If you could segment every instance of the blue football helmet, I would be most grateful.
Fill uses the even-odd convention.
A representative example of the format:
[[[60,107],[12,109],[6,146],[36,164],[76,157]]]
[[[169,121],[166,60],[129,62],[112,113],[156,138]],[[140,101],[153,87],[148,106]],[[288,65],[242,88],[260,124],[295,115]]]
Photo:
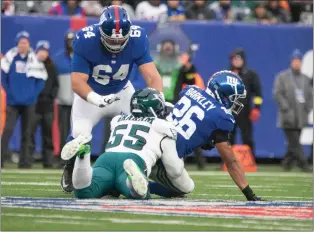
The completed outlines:
[[[101,36],[101,40],[103,44],[109,52],[114,53],[118,53],[122,51],[126,45],[129,39],[131,28],[131,22],[127,13],[125,9],[120,6],[113,5],[104,9],[104,10],[100,18],[99,27],[100,32]]]
[[[215,97],[226,109],[231,110],[235,114],[239,114],[243,108],[243,104],[239,102],[239,98],[246,98],[246,91],[245,86],[241,78],[236,74],[230,71],[224,70],[223,71],[217,72],[211,76],[208,82],[206,91]]]

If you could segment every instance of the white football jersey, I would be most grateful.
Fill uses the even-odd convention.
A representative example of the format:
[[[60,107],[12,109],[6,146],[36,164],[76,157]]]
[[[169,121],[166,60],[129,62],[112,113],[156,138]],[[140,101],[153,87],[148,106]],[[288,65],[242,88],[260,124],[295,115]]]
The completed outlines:
[[[145,161],[148,175],[158,159],[162,158],[163,154],[162,140],[167,140],[167,147],[171,147],[172,154],[170,155],[177,159],[177,152],[173,153],[174,149],[176,152],[176,141],[177,133],[173,124],[165,120],[151,117],[147,117],[137,118],[132,115],[118,115],[111,120],[111,133],[110,138],[106,147],[106,152],[130,152],[138,155]]]

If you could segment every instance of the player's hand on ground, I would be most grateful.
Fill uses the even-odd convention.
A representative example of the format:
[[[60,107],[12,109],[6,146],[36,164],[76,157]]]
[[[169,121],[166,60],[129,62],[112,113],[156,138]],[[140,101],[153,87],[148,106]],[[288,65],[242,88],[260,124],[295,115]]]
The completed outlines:
[[[109,94],[111,95],[102,96],[101,103],[100,101],[99,107],[101,107],[102,108],[107,106],[121,99],[114,94]]]

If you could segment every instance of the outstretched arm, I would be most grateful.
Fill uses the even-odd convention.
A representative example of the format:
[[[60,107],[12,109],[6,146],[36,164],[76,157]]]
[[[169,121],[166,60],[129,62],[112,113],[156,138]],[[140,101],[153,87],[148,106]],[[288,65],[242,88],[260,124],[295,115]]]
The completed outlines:
[[[262,199],[258,197],[257,197],[249,186],[245,176],[244,170],[240,162],[233,152],[231,148],[228,143],[228,142],[225,141],[223,142],[216,143],[216,147],[221,157],[225,163],[227,167],[229,173],[232,178],[237,185],[241,190],[249,202],[250,201],[258,201]]]
[[[161,77],[154,63],[153,62],[149,62],[149,63],[142,64],[139,68],[140,71],[148,86],[157,90],[161,92],[163,92],[163,86]]]

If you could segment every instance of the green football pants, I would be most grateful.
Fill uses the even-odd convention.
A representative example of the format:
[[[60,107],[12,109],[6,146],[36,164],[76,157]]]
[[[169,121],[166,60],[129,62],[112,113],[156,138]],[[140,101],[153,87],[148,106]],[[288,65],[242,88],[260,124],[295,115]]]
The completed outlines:
[[[77,198],[100,198],[106,195],[108,191],[114,189],[116,190],[127,198],[133,198],[128,187],[126,186],[127,175],[123,167],[123,162],[128,159],[132,159],[139,167],[143,174],[145,174],[144,170],[147,169],[143,159],[137,155],[132,153],[106,152],[99,157],[96,161],[93,166],[93,171],[91,185],[85,188],[74,190],[74,193]]]

